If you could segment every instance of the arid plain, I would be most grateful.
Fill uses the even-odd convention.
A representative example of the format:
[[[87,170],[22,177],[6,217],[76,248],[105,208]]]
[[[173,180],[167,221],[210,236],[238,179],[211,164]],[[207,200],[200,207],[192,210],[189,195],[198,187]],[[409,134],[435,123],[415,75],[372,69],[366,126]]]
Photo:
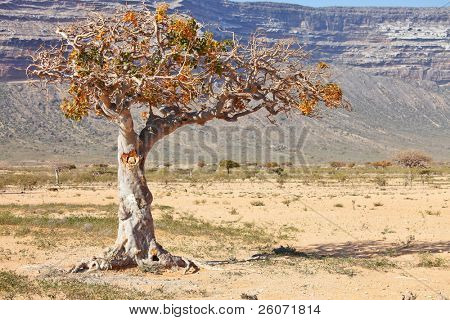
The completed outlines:
[[[0,173],[3,183],[0,187],[0,297],[5,298],[129,299],[250,299],[447,299],[450,292],[450,250],[449,167],[441,166],[411,173],[401,168],[376,169],[359,166],[352,168],[311,168],[307,170],[286,168],[282,172],[261,168],[234,168],[229,176],[225,171],[206,168],[189,170],[163,168],[148,170],[148,181],[154,197],[153,210],[159,241],[172,252],[191,258],[202,267],[198,273],[185,275],[182,270],[146,272],[138,269],[70,274],[64,272],[82,259],[98,255],[115,241],[116,231],[117,192],[113,167],[92,166],[63,171],[60,175],[60,185],[56,187],[52,169],[47,167],[33,168],[4,167]]]

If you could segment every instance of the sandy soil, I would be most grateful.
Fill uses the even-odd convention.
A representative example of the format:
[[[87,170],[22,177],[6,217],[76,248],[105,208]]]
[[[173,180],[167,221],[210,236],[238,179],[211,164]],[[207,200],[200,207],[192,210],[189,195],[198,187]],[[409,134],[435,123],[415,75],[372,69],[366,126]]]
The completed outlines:
[[[138,270],[85,274],[69,276],[92,283],[106,283],[142,290],[161,289],[178,299],[240,299],[242,294],[257,295],[259,299],[401,299],[404,294],[413,293],[419,299],[440,299],[450,296],[450,232],[449,185],[439,187],[419,184],[414,187],[361,185],[310,186],[297,183],[286,183],[282,186],[271,182],[234,182],[230,183],[172,183],[168,185],[151,183],[155,206],[169,206],[174,208],[175,217],[187,214],[219,226],[252,226],[274,237],[270,244],[247,243],[242,239],[227,243],[227,239],[214,239],[207,236],[178,236],[176,232],[158,231],[159,241],[171,250],[197,260],[203,267],[199,273],[186,275],[179,271],[172,271],[159,275],[143,273]],[[110,240],[81,239],[66,237],[50,249],[33,245],[28,236],[20,237],[5,233],[0,236],[0,268],[38,277],[44,269],[66,269],[79,260],[102,252]],[[32,205],[50,203],[94,205],[117,203],[116,189],[105,185],[85,188],[66,188],[55,191],[40,189],[24,193],[10,192],[0,193],[0,204]],[[306,253],[307,257],[277,255],[266,261],[210,266],[203,265],[205,260],[236,258],[242,259],[261,252],[267,252],[282,245],[294,248],[299,252]],[[424,259],[439,259],[447,262],[436,265],[424,263]],[[162,214],[161,210],[153,210],[156,220]],[[18,212],[19,216],[31,213]]]

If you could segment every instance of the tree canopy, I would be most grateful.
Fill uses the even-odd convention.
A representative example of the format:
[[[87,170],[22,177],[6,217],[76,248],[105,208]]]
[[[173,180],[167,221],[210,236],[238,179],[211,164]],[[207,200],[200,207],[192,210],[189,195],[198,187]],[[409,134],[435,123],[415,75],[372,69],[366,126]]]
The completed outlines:
[[[140,106],[146,109],[140,114],[150,122],[158,121],[175,128],[184,124],[195,123],[202,124],[214,118],[232,121],[261,109],[267,110],[269,119],[281,112],[296,110],[307,117],[316,115],[321,104],[328,108],[349,107],[343,98],[341,88],[335,83],[328,81],[330,74],[328,65],[322,62],[306,66],[308,55],[294,39],[282,39],[274,43],[263,37],[255,35],[243,45],[234,34],[229,33],[229,40],[215,40],[212,33],[204,30],[194,18],[178,13],[170,13],[168,4],[161,4],[155,10],[145,9],[134,11],[125,6],[111,16],[96,14],[82,22],[63,27],[56,31],[63,38],[58,46],[39,49],[33,57],[33,62],[27,70],[28,75],[52,83],[68,83],[68,96],[61,102],[61,109],[68,118],[79,120],[93,111],[111,120],[116,120],[133,106]]]

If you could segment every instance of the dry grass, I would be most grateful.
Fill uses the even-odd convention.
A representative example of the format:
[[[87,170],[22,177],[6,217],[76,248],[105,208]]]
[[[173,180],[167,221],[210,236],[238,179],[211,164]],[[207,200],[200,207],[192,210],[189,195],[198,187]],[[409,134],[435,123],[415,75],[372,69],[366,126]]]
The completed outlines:
[[[42,298],[47,299],[88,300],[134,300],[157,299],[170,299],[170,296],[161,291],[147,292],[127,289],[108,284],[92,284],[83,282],[79,280],[66,278],[52,279],[32,279],[14,272],[5,270],[0,270],[0,299],[29,299]]]
[[[55,232],[55,230],[67,230],[73,237],[74,233],[80,237],[89,236],[95,238],[114,238],[117,227],[116,205],[81,205],[59,204],[47,204],[43,205],[6,205],[0,206],[0,227],[14,227],[14,235],[18,237],[33,236],[37,241],[50,237],[55,241],[62,236],[62,232]],[[268,245],[273,242],[274,236],[251,223],[237,224],[233,225],[227,224],[217,225],[189,214],[176,213],[173,207],[167,206],[154,206],[153,209],[158,213],[155,222],[160,231],[185,237],[207,237],[213,239],[228,239],[228,241],[238,241],[250,244]],[[55,212],[67,214],[62,217],[52,217]],[[80,215],[80,213],[88,213],[88,215]]]
[[[338,168],[338,170],[324,167],[310,167],[306,169],[293,167],[277,168],[281,170],[268,169],[261,166],[247,166],[243,165],[239,168],[234,168],[229,174],[215,165],[211,165],[201,168],[186,169],[178,168],[148,168],[145,173],[149,181],[166,183],[183,182],[191,182],[198,183],[249,180],[263,181],[272,180],[277,181],[281,184],[296,181],[306,184],[315,184],[366,183],[371,181],[380,186],[386,186],[388,182],[388,175],[391,184],[401,186],[404,180],[409,181],[412,177],[413,182],[432,184],[439,184],[440,178],[445,175],[450,174],[450,166],[437,166],[425,169],[417,168],[412,169],[393,166],[384,168],[378,168],[359,166]],[[26,167],[22,168],[6,168],[0,175],[0,190],[10,187],[18,187],[27,190],[43,186],[52,186],[56,184],[54,169],[46,167]],[[68,186],[90,184],[115,184],[117,180],[116,167],[103,165],[78,168],[70,170],[65,170],[60,173],[60,186]]]
[[[439,257],[434,257],[430,254],[428,253],[424,253],[420,255],[420,261],[418,265],[419,267],[434,268],[444,267],[448,264],[447,263],[446,259]]]
[[[253,206],[265,206],[264,202],[260,201],[252,201],[251,204]]]

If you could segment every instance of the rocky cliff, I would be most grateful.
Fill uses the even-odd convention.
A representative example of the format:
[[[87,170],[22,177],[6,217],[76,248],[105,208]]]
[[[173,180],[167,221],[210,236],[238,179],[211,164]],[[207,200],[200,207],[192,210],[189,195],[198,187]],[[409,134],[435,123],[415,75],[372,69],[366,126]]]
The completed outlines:
[[[342,7],[314,8],[295,5],[268,3],[240,3],[224,0],[177,0],[169,1],[174,9],[190,13],[202,21],[210,28],[219,26],[245,37],[256,31],[262,32],[270,38],[293,36],[300,38],[308,50],[312,50],[314,58],[361,69],[376,75],[385,75],[417,80],[425,80],[444,87],[450,86],[450,11],[449,7],[439,8],[348,8]],[[27,55],[41,44],[50,44],[57,40],[54,33],[55,25],[80,20],[91,12],[112,12],[117,5],[126,3],[131,6],[140,6],[143,1],[70,0],[62,1],[29,0],[0,0],[0,80],[24,78],[23,70],[27,64]]]

